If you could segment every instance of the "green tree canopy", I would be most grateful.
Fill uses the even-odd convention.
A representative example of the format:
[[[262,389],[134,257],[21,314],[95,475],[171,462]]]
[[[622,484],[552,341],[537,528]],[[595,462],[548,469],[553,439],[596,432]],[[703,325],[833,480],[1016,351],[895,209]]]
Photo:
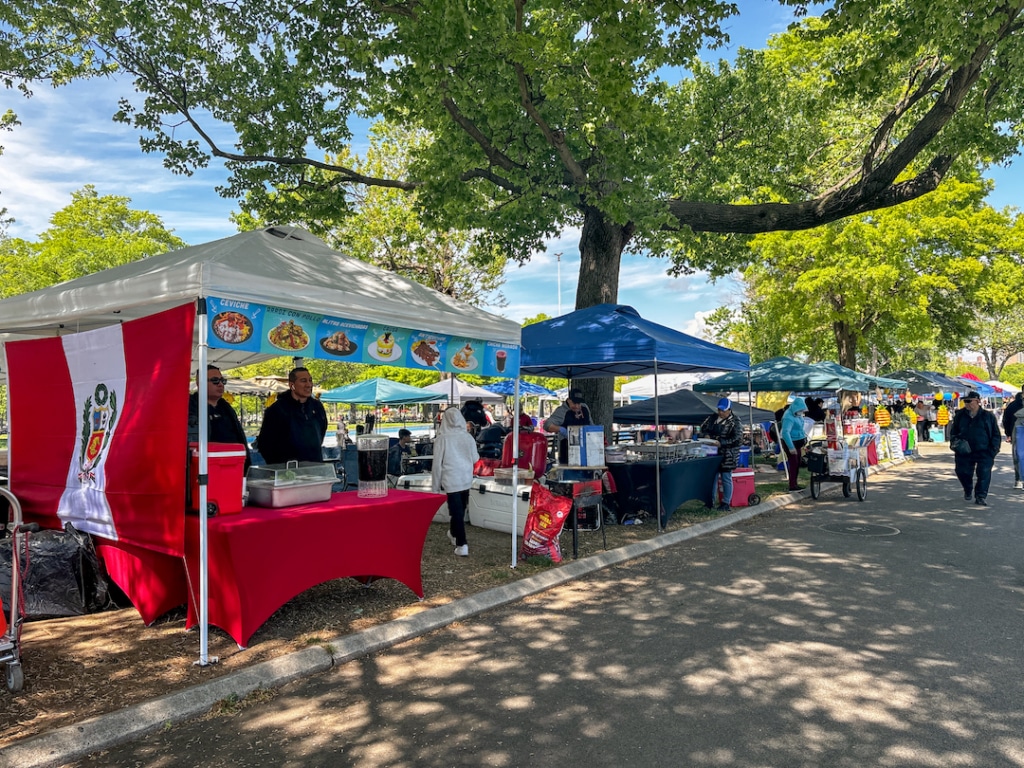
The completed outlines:
[[[130,198],[117,196],[100,196],[91,184],[72,194],[72,202],[52,216],[49,228],[41,234],[37,243],[18,238],[0,239],[0,298],[44,288],[54,284],[161,253],[185,247],[186,243],[165,228],[160,217],[149,212],[130,209]]]
[[[764,52],[741,52],[734,65],[704,66],[698,55],[726,41],[725,24],[739,9],[727,0],[672,2],[482,0],[471,4],[442,0],[294,4],[280,0],[141,0],[82,4],[73,0],[7,0],[0,15],[0,70],[13,85],[117,71],[132,77],[116,116],[140,130],[143,150],[163,153],[167,167],[183,174],[220,157],[231,174],[223,193],[240,198],[258,189],[295,191],[290,204],[313,212],[345,211],[353,187],[376,186],[415,192],[425,220],[439,228],[476,232],[480,243],[522,260],[565,227],[580,227],[581,269],[576,308],[617,300],[620,256],[626,248],[673,255],[676,270],[736,268],[746,236],[773,231],[803,230],[915,199],[935,189],[953,167],[1000,162],[1018,150],[1024,109],[1024,0],[836,0],[820,19],[808,19]],[[335,162],[351,141],[351,119],[367,115],[421,128],[430,136],[400,178],[378,177]],[[596,408],[610,412],[610,383]],[[779,0],[806,14],[805,0]]]
[[[997,211],[983,203],[987,185],[975,178],[967,182],[949,179],[934,193],[895,209],[881,210],[804,232],[771,233],[753,239],[753,263],[746,270],[747,293],[739,317],[723,326],[754,348],[770,354],[806,354],[812,359],[833,359],[853,369],[862,360],[868,369],[891,368],[897,359],[913,368],[933,354],[979,344],[986,322],[995,323],[986,345],[1001,349],[1002,362],[1024,348],[1024,342],[1005,324],[1021,311],[1010,285],[1024,277],[1022,239],[1024,216]],[[721,315],[717,327],[723,329]]]

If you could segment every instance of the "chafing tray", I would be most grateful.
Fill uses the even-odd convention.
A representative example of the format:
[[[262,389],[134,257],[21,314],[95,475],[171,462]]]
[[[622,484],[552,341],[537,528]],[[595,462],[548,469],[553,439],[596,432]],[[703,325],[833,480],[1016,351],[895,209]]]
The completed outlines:
[[[284,464],[276,464],[249,467],[246,484],[250,505],[276,508],[325,501],[330,498],[333,484],[338,480],[333,465],[328,463],[291,461]]]

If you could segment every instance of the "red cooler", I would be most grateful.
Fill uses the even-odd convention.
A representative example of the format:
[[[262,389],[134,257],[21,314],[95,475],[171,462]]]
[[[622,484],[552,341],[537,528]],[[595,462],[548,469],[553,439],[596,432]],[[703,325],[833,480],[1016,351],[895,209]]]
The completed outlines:
[[[238,444],[209,443],[208,452],[208,473],[207,496],[208,504],[216,504],[217,514],[235,514],[240,512],[242,508],[244,465],[246,453],[245,448]],[[189,444],[190,457],[189,480],[190,487],[189,508],[192,512],[199,512],[199,496],[198,473],[199,456],[198,443],[193,442]]]
[[[732,471],[733,485],[733,496],[730,506],[734,508],[739,507],[747,507],[749,504],[749,498],[755,493],[754,474],[754,470],[748,469],[738,468]],[[720,502],[722,497],[721,482],[719,478],[718,487],[718,497]]]
[[[545,473],[547,466],[547,440],[544,434],[537,432],[520,432],[519,437],[519,457],[518,464],[519,468],[533,470],[535,477],[539,477]],[[505,437],[501,462],[501,467],[505,468],[513,466],[513,433]]]

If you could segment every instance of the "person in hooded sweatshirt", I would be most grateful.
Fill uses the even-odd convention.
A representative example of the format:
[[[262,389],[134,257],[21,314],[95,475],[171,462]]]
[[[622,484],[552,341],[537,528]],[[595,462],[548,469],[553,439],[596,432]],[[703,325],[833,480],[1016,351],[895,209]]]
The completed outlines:
[[[478,457],[476,441],[467,429],[467,421],[458,409],[450,408],[445,410],[433,444],[432,489],[434,493],[446,492],[450,519],[449,538],[455,547],[454,553],[458,556],[468,556],[469,552],[465,526],[465,516],[473,479],[473,469]]]
[[[804,426],[804,417],[807,411],[807,406],[804,398],[798,396],[794,398],[791,404],[783,416],[780,431],[780,438],[787,455],[787,464],[789,487],[790,491],[803,490],[803,487],[798,485],[798,474],[800,466],[802,450],[806,442],[806,434]]]

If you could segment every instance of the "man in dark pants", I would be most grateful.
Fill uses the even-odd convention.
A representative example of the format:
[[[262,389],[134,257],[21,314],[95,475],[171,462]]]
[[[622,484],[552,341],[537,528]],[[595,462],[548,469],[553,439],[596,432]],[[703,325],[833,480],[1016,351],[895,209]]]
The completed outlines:
[[[955,452],[955,472],[963,487],[965,500],[969,502],[973,498],[977,504],[985,506],[989,488],[994,460],[1000,449],[1002,441],[1000,426],[994,414],[981,407],[979,393],[971,391],[963,399],[964,407],[958,410],[953,420],[949,445],[955,450],[956,440],[965,440],[971,449],[969,453]]]

